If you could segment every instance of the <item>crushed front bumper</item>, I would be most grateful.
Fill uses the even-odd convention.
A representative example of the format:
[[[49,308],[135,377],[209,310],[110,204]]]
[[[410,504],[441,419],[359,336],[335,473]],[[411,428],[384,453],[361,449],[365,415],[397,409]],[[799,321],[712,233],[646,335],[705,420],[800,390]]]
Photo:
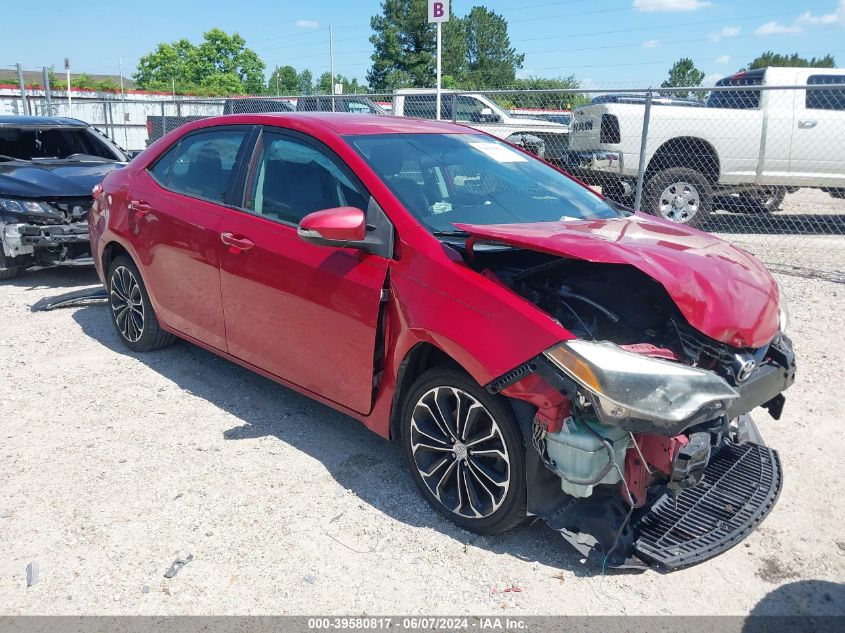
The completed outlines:
[[[602,567],[679,569],[711,558],[742,541],[772,511],[783,482],[778,452],[766,447],[748,412],[759,405],[779,419],[785,399],[782,393],[795,381],[796,363],[790,340],[781,333],[772,343],[764,363],[737,389],[739,396],[715,417],[695,416],[678,424],[658,427],[641,424],[636,420],[617,421],[617,426],[639,436],[670,440],[683,435],[685,445],[694,436],[709,436],[709,456],[695,471],[695,477],[674,477],[685,463],[677,454],[665,470],[661,465],[647,472],[659,473],[651,484],[645,472],[628,471],[628,461],[638,465],[647,459],[635,443],[628,448],[623,485],[596,485],[589,497],[577,497],[562,491],[560,476],[549,467],[542,452],[530,444],[526,446],[527,502],[528,513],[542,518],[590,562]],[[525,437],[533,437],[533,432],[562,408],[571,416],[567,402],[572,402],[578,392],[539,356],[487,385],[488,390],[511,397],[521,406],[529,402],[538,407],[531,422],[523,422]],[[628,503],[628,498],[638,499],[637,508]],[[628,460],[634,449],[639,453]],[[545,392],[536,385],[545,385]],[[649,463],[658,464],[648,456]]]
[[[725,440],[713,450],[700,482],[676,495],[664,485],[652,488],[646,506],[633,509],[622,501],[622,497],[608,490],[580,499],[555,493],[556,504],[532,508],[532,495],[536,503],[539,497],[529,491],[529,508],[563,536],[589,563],[605,568],[645,569],[649,567],[671,571],[708,560],[736,545],[749,535],[774,507],[782,486],[782,472],[778,453],[764,445],[735,438]],[[760,438],[755,428],[746,432]],[[549,479],[549,487],[556,484]]]
[[[72,223],[47,225],[13,222],[6,223],[0,222],[0,236],[7,267],[32,268],[54,266],[90,265],[93,261],[90,255],[89,234],[87,222],[82,221]]]
[[[679,569],[715,557],[743,540],[769,513],[778,498],[782,484],[782,472],[778,453],[774,450],[752,442],[737,444],[727,441],[715,449],[701,481],[695,486],[681,491],[676,498],[667,491],[655,500],[646,512],[632,526],[634,537],[633,550],[637,557],[650,564],[669,569]]]

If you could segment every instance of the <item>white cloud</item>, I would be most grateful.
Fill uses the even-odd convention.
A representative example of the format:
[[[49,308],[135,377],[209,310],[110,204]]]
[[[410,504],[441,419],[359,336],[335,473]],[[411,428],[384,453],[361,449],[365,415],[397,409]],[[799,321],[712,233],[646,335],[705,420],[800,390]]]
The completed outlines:
[[[801,14],[797,19],[797,23],[814,26],[839,25],[845,27],[845,0],[840,0],[837,7],[832,13],[819,15],[817,16],[808,11]]]
[[[731,59],[730,55],[725,54],[727,55],[722,55],[718,57],[714,60],[716,64],[717,63],[721,64],[725,64],[729,63]]]
[[[652,40],[648,40],[644,42],[643,42],[642,46],[645,48],[655,48],[660,45],[659,44],[659,40],[653,39]]]
[[[308,29],[315,29],[320,27],[319,22],[312,20],[299,20],[294,23],[297,28]]]
[[[789,26],[781,24],[776,21],[770,21],[757,28],[754,32],[757,35],[792,34],[801,32],[802,28],[800,26],[794,25]]]
[[[645,12],[682,12],[693,11],[712,6],[714,4],[708,0],[633,0],[633,9]]]
[[[729,38],[737,36],[740,32],[740,27],[736,26],[725,26],[717,32],[710,34],[709,39],[714,42],[718,41],[725,38]]]

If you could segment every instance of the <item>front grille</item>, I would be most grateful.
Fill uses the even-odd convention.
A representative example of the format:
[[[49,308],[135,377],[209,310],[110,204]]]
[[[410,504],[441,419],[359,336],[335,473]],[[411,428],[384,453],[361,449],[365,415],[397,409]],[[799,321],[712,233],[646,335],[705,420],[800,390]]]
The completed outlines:
[[[57,212],[63,215],[67,221],[72,222],[82,221],[86,218],[91,206],[93,202],[92,196],[78,196],[76,197],[60,197],[48,199],[45,201]]]
[[[776,451],[754,443],[738,444],[727,442],[715,451],[701,481],[697,486],[683,490],[677,497],[677,504],[669,492],[665,493],[633,527],[636,533],[635,552],[643,559],[672,569],[684,567],[713,557],[735,545],[748,535],[753,528],[762,521],[775,504],[782,485],[781,465]]]
[[[744,351],[738,348],[733,348],[723,343],[709,338],[686,325],[673,319],[672,322],[676,330],[681,345],[686,356],[694,363],[700,363],[710,358],[720,364],[729,365],[737,353]]]

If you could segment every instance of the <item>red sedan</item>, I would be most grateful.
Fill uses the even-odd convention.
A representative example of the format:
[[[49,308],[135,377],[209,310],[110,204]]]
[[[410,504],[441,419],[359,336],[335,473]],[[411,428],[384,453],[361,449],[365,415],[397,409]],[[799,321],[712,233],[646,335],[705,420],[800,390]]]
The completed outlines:
[[[97,189],[89,223],[96,268],[110,295],[110,313],[118,335],[131,350],[145,353],[183,338],[346,413],[380,435],[398,440],[415,482],[432,507],[465,529],[483,533],[503,532],[533,515],[542,517],[591,560],[606,566],[649,565],[677,568],[712,557],[742,539],[770,510],[782,485],[778,453],[764,445],[748,412],[762,405],[777,419],[796,370],[781,296],[774,279],[756,259],[710,235],[618,207],[544,162],[492,137],[462,126],[400,118],[321,113],[220,116],[184,125],[153,144],[124,169],[111,172]]]

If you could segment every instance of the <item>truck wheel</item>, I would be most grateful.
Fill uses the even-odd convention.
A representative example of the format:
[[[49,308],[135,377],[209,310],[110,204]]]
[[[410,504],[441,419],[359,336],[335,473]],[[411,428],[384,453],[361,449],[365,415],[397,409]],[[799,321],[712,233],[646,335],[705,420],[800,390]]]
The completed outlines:
[[[738,210],[746,212],[766,212],[770,213],[778,210],[783,202],[787,192],[785,187],[770,187],[740,194],[737,206]]]
[[[7,260],[5,255],[2,250],[2,248],[0,245],[0,280],[8,280],[17,277],[20,271],[20,267],[7,267]]]
[[[712,210],[712,198],[710,184],[702,174],[692,169],[680,167],[673,167],[658,172],[647,183],[642,207],[642,211],[670,220],[693,227],[702,227]]]

